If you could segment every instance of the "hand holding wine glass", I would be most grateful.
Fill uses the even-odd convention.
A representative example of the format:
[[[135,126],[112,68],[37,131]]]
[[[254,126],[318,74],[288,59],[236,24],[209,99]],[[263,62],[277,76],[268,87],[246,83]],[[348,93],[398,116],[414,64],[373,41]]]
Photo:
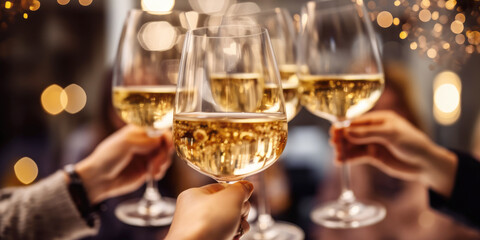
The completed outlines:
[[[176,80],[183,42],[181,34],[186,32],[186,28],[181,23],[186,23],[185,16],[180,12],[146,12],[139,10],[131,10],[126,19],[118,48],[118,52],[114,70],[113,95],[113,104],[120,117],[127,123],[142,127],[150,137],[159,137],[171,127],[176,86]],[[140,226],[161,226],[170,224],[175,207],[175,199],[162,198],[151,173],[155,171],[154,166],[147,166],[150,173],[147,177],[147,185],[145,193],[142,199],[134,199],[120,204],[115,211],[117,217],[128,224]]]
[[[298,76],[300,81],[301,99],[302,105],[313,114],[331,121],[336,127],[340,128],[348,126],[351,120],[369,110],[379,98],[383,90],[384,81],[383,70],[380,60],[379,52],[368,15],[363,6],[349,0],[326,0],[308,2],[302,9],[302,21],[300,41],[298,43]],[[316,208],[311,215],[313,221],[324,226],[334,228],[353,228],[373,224],[381,220],[385,217],[386,212],[384,207],[375,203],[362,203],[356,199],[350,186],[349,166],[343,163],[342,170],[342,191],[338,200],[323,205]]]

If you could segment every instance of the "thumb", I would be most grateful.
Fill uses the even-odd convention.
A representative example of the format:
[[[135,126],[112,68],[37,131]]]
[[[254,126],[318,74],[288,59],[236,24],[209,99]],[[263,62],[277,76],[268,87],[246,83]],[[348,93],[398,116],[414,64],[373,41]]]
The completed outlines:
[[[247,201],[250,197],[254,189],[253,184],[247,181],[240,181],[234,184],[230,185],[229,185],[223,190],[218,193],[225,196],[229,198],[240,203]]]

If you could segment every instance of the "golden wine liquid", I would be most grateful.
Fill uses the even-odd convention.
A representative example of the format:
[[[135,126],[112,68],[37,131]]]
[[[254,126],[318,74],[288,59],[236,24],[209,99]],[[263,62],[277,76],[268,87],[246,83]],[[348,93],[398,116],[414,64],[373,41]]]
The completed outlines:
[[[143,86],[121,87],[114,87],[113,92],[113,105],[118,113],[125,122],[150,129],[163,129],[171,127],[173,119],[173,108],[174,104],[176,87],[172,85],[173,86]]]
[[[301,102],[309,111],[318,116],[333,121],[342,121],[353,118],[362,114],[371,109],[382,93],[384,84],[384,78],[382,74],[374,74],[366,75],[314,75],[300,76],[300,82]]]
[[[282,81],[287,81],[291,79],[292,77],[296,79],[296,75],[297,67],[295,64],[283,64],[285,65],[280,65],[278,66],[280,74]]]
[[[260,74],[250,73],[237,73],[233,74],[215,74],[210,77],[210,83],[213,97],[216,103],[221,106],[223,111],[228,112],[254,112],[260,105],[262,98],[264,85],[264,81]]]
[[[285,103],[285,109],[287,117],[287,122],[294,118],[299,111],[301,107],[300,103],[299,98],[298,82],[282,82],[282,86]],[[278,88],[272,84],[266,84],[264,89],[264,93],[260,110],[264,112],[278,112],[280,100],[276,98],[278,98],[279,93],[277,92]]]
[[[216,113],[190,113],[188,114],[176,114],[174,121],[174,141],[178,155],[196,170],[213,178],[220,181],[237,181],[266,168],[275,162],[284,150],[287,140],[287,122],[284,116],[277,113],[268,114],[252,113]]]

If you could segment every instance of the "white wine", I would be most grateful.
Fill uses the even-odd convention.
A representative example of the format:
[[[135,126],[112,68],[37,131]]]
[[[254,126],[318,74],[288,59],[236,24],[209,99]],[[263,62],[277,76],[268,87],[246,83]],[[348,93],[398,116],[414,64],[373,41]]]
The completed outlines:
[[[361,74],[357,75],[308,75],[299,77],[300,81],[301,102],[309,111],[318,116],[333,121],[342,121],[353,118],[362,114],[371,109],[382,93],[384,84],[384,78],[382,74]]]
[[[294,64],[284,64],[278,66],[280,75],[282,81],[288,81],[293,79],[291,78],[295,78],[296,80],[296,76],[297,66]]]
[[[275,162],[284,150],[287,140],[287,122],[283,114],[273,113],[227,113],[182,113],[175,116],[173,129],[174,141],[178,155],[196,170],[213,178],[220,181],[237,181],[266,168]]]
[[[294,118],[299,111],[301,107],[299,99],[298,80],[297,82],[291,81],[282,81],[282,86],[285,103],[285,109],[287,117],[287,122]],[[278,99],[279,95],[278,89],[277,85],[271,84],[266,84],[264,89],[264,93],[261,105],[260,110],[264,112],[278,112],[280,100]]]
[[[125,122],[150,129],[163,129],[171,127],[173,119],[173,109],[175,97],[176,86],[173,85],[169,86],[139,86],[117,87],[113,87],[113,105],[118,113]]]
[[[223,111],[228,112],[255,112],[260,105],[262,98],[264,85],[264,81],[260,74],[252,73],[236,73],[232,74],[212,74],[210,77],[210,84],[213,98],[218,105],[221,106]]]

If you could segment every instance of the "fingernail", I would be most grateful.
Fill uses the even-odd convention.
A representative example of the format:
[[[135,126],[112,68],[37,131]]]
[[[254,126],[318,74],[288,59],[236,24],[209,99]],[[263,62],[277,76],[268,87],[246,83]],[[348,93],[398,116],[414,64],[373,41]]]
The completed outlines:
[[[242,185],[247,191],[248,192],[252,192],[254,188],[253,184],[247,181],[240,181],[240,182]]]

